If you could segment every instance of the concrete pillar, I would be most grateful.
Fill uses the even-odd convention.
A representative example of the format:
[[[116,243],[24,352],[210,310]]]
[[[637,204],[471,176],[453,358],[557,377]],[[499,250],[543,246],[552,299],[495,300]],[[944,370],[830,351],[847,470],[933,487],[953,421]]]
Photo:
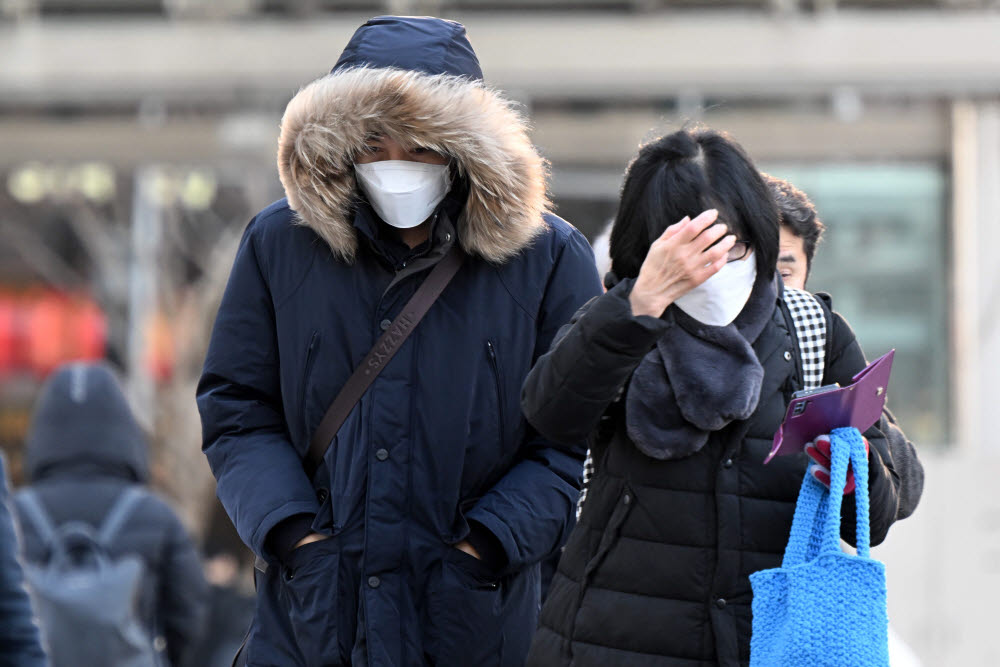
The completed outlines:
[[[953,370],[952,411],[958,449],[964,453],[1000,455],[1000,442],[991,436],[998,390],[996,374],[1000,366],[1000,189],[1000,102],[957,101],[953,105],[952,118],[953,238],[952,255],[952,348]]]

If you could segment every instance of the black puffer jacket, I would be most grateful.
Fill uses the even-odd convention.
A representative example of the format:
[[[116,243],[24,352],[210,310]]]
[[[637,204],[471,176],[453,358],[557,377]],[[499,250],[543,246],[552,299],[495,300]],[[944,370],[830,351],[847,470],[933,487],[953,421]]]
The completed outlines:
[[[76,520],[98,527],[120,494],[129,487],[146,483],[149,475],[146,442],[111,371],[103,365],[74,364],[57,371],[47,383],[35,409],[27,444],[26,461],[29,480],[54,525]],[[182,655],[200,635],[208,592],[198,556],[178,517],[165,502],[147,490],[124,524],[109,552],[113,559],[126,554],[138,554],[144,559],[148,574],[140,607],[151,637],[160,638],[154,645],[165,652],[171,664],[179,664]],[[31,522],[21,517],[25,559],[31,562],[45,562],[49,553]]]
[[[791,394],[802,385],[792,322],[781,297],[780,280],[773,315],[752,346],[765,371],[758,408],[746,422],[734,422],[712,434],[703,449],[686,458],[660,462],[641,453],[626,434],[621,387],[672,320],[672,308],[661,319],[633,316],[627,298],[630,280],[587,304],[558,335],[551,351],[539,360],[525,383],[522,406],[530,423],[549,438],[570,440],[588,431],[596,468],[581,519],[568,542],[546,602],[528,662],[538,666],[572,665],[685,667],[748,664],[751,627],[751,572],[780,565],[807,460],[805,455],[782,457],[762,466]],[[922,488],[923,473],[912,446],[887,415],[869,431],[872,545],[882,542],[891,523],[913,512]],[[824,383],[847,383],[866,364],[852,330],[840,316],[827,312],[828,340]],[[853,541],[853,505],[845,502],[844,538]]]

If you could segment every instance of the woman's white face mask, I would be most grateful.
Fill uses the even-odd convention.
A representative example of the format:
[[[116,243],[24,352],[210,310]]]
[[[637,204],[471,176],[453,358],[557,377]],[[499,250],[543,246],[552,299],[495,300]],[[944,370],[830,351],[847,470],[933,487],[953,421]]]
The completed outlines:
[[[451,186],[450,166],[398,160],[385,160],[354,165],[358,182],[378,216],[391,226],[403,229],[416,227],[426,220],[445,197]]]
[[[747,303],[756,278],[756,263],[752,251],[744,259],[728,263],[715,274],[703,283],[673,302],[691,317],[707,325],[718,326],[725,326],[734,321]]]

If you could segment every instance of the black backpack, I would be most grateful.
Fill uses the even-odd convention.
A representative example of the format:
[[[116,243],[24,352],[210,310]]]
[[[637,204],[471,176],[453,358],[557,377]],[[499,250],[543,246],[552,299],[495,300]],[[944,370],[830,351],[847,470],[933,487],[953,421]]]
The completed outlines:
[[[26,579],[42,631],[44,643],[53,667],[155,667],[158,663],[152,640],[141,619],[138,608],[146,567],[141,557],[131,554],[112,560],[107,549],[144,493],[137,488],[132,487],[123,492],[115,502],[97,531],[85,522],[71,521],[55,527],[34,490],[28,489],[17,494],[15,501],[22,524],[30,524],[47,548],[48,558],[43,562],[26,564]]]

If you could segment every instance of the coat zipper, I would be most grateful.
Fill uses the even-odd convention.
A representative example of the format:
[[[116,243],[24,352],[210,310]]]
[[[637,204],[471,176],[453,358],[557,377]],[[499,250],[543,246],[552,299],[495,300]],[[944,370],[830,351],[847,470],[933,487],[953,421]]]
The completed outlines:
[[[492,341],[487,340],[487,350],[494,376],[497,399],[498,412],[497,416],[499,435],[501,446],[505,445],[504,412],[502,386],[498,360],[495,347]]]
[[[300,389],[299,406],[301,413],[307,441],[311,434],[306,405],[306,399],[307,389],[314,359],[314,353],[318,343],[319,337],[319,331],[314,331],[309,342]]]

